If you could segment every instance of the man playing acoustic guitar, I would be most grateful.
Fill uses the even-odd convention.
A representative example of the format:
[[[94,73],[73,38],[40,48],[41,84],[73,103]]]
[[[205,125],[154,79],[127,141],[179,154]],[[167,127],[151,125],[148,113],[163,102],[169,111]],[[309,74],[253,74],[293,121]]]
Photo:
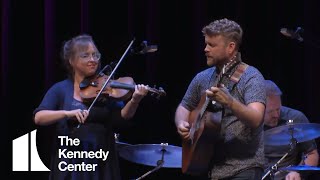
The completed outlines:
[[[178,133],[182,138],[182,172],[188,174],[208,174],[210,179],[247,179],[252,180],[261,179],[263,172],[264,157],[263,132],[263,118],[265,107],[266,96],[264,86],[264,76],[254,67],[246,64],[242,62],[239,50],[242,38],[243,31],[239,24],[226,18],[214,21],[202,29],[204,36],[206,45],[204,50],[209,68],[197,74],[191,82],[181,102],[177,108],[175,116],[175,121]]]

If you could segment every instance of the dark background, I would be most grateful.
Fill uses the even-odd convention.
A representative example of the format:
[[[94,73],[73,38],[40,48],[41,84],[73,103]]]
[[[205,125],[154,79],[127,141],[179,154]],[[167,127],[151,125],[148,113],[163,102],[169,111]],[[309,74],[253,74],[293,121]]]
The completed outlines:
[[[11,155],[12,140],[21,136],[37,128],[32,121],[32,112],[40,103],[44,94],[52,84],[63,79],[65,75],[59,55],[62,42],[81,33],[87,33],[92,35],[102,55],[102,66],[106,65],[113,61],[117,62],[122,56],[132,39],[135,38],[135,45],[146,39],[150,44],[158,45],[158,52],[141,55],[127,55],[123,60],[117,71],[116,76],[129,76],[134,78],[135,82],[163,88],[168,95],[158,100],[151,96],[146,97],[141,104],[136,115],[130,124],[117,129],[120,134],[120,140],[132,144],[156,144],[164,142],[177,146],[181,143],[174,125],[174,112],[193,76],[198,72],[206,68],[206,60],[204,54],[204,39],[201,32],[202,27],[214,20],[226,17],[236,21],[241,25],[244,31],[243,43],[241,50],[244,62],[257,67],[267,79],[271,79],[279,85],[283,92],[283,104],[298,109],[304,112],[312,123],[320,123],[320,113],[318,103],[320,99],[318,82],[320,41],[319,34],[320,2],[315,0],[301,1],[282,0],[256,1],[218,1],[212,0],[182,1],[174,0],[170,1],[150,0],[135,1],[131,0],[121,1],[91,1],[87,0],[69,1],[50,0],[40,1],[33,1],[1,0],[1,75],[3,123],[2,135],[7,154],[8,160],[5,170],[13,175],[10,179],[18,179],[24,177],[39,179],[46,179],[47,172],[11,172]],[[125,180],[135,178],[153,168],[147,166],[139,165],[121,159],[121,170]],[[162,179],[166,177],[186,179],[179,169],[163,168],[150,175],[145,179]],[[303,43],[286,37],[279,32],[282,27],[294,30],[299,26],[305,30],[300,34],[304,39]]]

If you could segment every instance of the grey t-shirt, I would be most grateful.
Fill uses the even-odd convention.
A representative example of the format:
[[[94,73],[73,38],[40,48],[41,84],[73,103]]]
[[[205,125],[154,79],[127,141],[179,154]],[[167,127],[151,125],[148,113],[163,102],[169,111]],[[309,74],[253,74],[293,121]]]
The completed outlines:
[[[215,145],[214,152],[211,162],[211,179],[217,179],[226,178],[234,175],[242,171],[252,167],[259,167],[263,168],[264,162],[263,124],[259,127],[255,129],[248,127],[235,116],[230,109],[222,109],[223,114],[221,118],[221,128],[218,140]],[[264,79],[261,73],[257,69],[252,66],[248,66],[238,83],[234,85],[226,76],[220,80],[228,88],[230,93],[237,100],[246,105],[253,102],[260,102],[265,104],[266,96],[263,83]],[[211,67],[197,74],[191,82],[182,100],[181,105],[190,111],[194,110],[198,105],[201,97],[207,88],[213,85],[218,75],[215,67]]]

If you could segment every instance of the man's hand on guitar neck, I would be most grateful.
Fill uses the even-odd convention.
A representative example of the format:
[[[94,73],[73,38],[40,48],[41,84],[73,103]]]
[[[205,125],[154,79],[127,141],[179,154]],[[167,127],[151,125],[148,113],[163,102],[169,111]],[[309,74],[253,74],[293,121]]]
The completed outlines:
[[[216,101],[223,105],[225,107],[231,107],[232,104],[234,100],[232,96],[230,94],[227,88],[222,84],[218,87],[212,87],[207,90],[206,91],[207,97],[211,99],[212,100]]]

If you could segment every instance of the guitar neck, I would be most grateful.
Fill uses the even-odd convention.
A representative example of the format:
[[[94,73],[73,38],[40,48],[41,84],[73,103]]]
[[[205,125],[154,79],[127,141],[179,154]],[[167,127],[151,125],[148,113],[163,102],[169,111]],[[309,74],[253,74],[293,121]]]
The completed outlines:
[[[210,102],[212,102],[210,98],[207,97],[205,93],[203,95],[206,98],[204,103],[200,106],[199,113],[195,121],[193,126],[191,126],[190,132],[190,136],[193,144],[193,140],[194,134],[200,127],[203,120],[203,116]],[[214,82],[213,87],[218,87],[222,80],[222,78],[225,74],[227,72],[235,66],[237,61],[232,60],[225,66],[222,69],[219,73],[215,81]],[[203,98],[205,98],[204,97],[200,97]],[[210,86],[209,88],[211,88]]]
[[[196,129],[200,126],[201,122],[201,120],[208,106],[211,101],[210,98],[208,98],[205,93],[203,95],[207,97],[204,98],[206,98],[204,103],[201,108],[199,112],[199,116],[196,122],[195,123],[195,127]],[[223,75],[223,72],[221,71],[218,76],[213,85],[215,87],[217,87]]]
[[[206,97],[205,103],[203,105],[200,111],[200,116],[199,114],[200,119],[201,119],[208,106],[211,101],[210,99]]]

